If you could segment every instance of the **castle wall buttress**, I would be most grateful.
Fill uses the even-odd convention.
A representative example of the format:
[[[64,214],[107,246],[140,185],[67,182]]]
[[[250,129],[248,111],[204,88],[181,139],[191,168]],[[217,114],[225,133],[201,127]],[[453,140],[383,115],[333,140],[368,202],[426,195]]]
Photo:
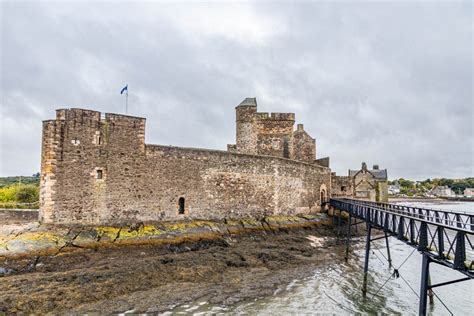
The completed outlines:
[[[62,160],[62,141],[64,130],[64,126],[63,122],[54,120],[43,121],[42,145],[41,158],[40,198],[40,204],[39,217],[41,221],[48,222],[53,222],[55,214],[55,202],[57,199],[57,193],[58,189],[57,182],[57,170],[58,160]]]

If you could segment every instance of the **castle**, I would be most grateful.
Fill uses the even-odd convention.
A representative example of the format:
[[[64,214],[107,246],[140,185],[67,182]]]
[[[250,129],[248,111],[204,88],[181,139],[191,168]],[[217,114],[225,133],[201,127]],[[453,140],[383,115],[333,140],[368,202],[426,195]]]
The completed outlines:
[[[322,204],[331,196],[331,184],[342,179],[332,174],[329,165],[329,158],[316,159],[316,142],[299,123],[294,130],[295,118],[294,113],[258,113],[256,98],[248,98],[236,107],[236,143],[228,146],[227,151],[145,144],[145,118],[107,113],[102,117],[100,112],[76,108],[56,110],[56,119],[43,121],[40,194],[40,220],[45,223],[86,224],[97,224],[142,221],[175,220],[189,218],[221,219],[230,217],[302,214],[320,211]],[[348,192],[347,196],[354,196],[353,192]]]

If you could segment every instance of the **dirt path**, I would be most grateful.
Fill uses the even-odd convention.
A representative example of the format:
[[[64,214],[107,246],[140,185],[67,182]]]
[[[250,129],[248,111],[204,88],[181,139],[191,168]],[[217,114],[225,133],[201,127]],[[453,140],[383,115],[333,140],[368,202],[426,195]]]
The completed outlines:
[[[342,247],[334,246],[333,232],[324,227],[275,233],[263,232],[219,240],[169,246],[140,246],[98,250],[88,250],[56,256],[4,261],[0,265],[10,270],[12,274],[0,278],[0,312],[12,313],[19,312],[34,313],[95,312],[163,312],[178,305],[204,298],[212,303],[233,303],[240,300],[272,294],[279,285],[287,284],[294,279],[309,275],[316,265],[322,265],[340,255]]]

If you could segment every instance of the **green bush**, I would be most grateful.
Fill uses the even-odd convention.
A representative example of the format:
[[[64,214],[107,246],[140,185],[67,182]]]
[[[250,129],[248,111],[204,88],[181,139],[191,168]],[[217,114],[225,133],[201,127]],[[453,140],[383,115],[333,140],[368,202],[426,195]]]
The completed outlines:
[[[23,203],[33,203],[37,204],[39,200],[39,189],[38,185],[30,184],[23,184],[19,185],[17,184],[0,188],[0,203],[2,207],[6,207],[6,205],[15,205]]]
[[[29,184],[30,185],[22,185],[18,187],[15,197],[17,202],[20,203],[30,203],[37,202],[39,199],[39,190],[37,186]]]

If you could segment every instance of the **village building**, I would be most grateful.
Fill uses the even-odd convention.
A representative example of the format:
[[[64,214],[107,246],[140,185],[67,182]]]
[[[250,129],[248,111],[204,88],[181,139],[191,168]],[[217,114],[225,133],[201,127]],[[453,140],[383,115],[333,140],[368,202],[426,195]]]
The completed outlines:
[[[474,188],[465,188],[463,193],[464,197],[470,197],[468,198],[474,197]]]
[[[384,202],[388,202],[388,184],[387,169],[380,169],[378,165],[373,166],[372,170],[369,170],[365,162],[363,162],[360,170],[348,170],[349,177],[352,182],[353,192],[353,196],[356,198],[364,199],[372,201]]]
[[[436,186],[436,187],[432,189],[431,194],[438,197],[455,197],[456,195],[452,189],[448,186]]]
[[[396,195],[400,194],[400,186],[399,184],[396,184],[392,185],[388,185],[388,194],[391,195]]]

